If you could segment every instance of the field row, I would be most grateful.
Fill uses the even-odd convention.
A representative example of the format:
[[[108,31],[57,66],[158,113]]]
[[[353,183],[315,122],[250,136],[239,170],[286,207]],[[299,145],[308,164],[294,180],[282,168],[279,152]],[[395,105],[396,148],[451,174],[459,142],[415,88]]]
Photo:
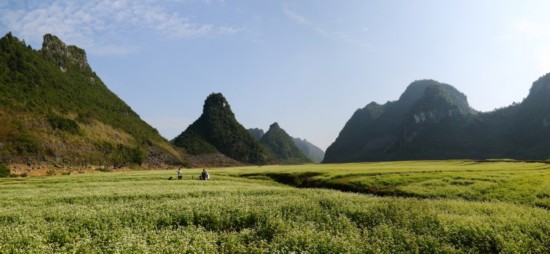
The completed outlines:
[[[290,185],[300,187],[328,188],[354,192],[367,193],[382,196],[393,196],[427,198],[439,198],[478,201],[500,201],[510,203],[529,205],[543,208],[550,209],[550,164],[542,163],[496,162],[449,161],[387,162],[375,163],[301,166],[297,169],[293,166],[266,168],[260,171],[242,173],[241,177],[258,178],[266,177]]]
[[[425,167],[442,167],[446,165],[426,162],[417,164],[411,162],[409,170],[405,163],[383,164],[317,165],[210,169],[211,181],[194,181],[200,169],[184,171],[184,180],[167,180],[175,171],[150,171],[45,177],[11,178],[0,180],[0,252],[26,253],[33,252],[136,252],[273,253],[307,252],[312,253],[379,253],[442,252],[449,253],[480,252],[484,253],[513,252],[550,253],[550,211],[520,202],[485,202],[469,201],[459,197],[430,199],[411,197],[384,197],[329,190],[296,188],[271,180],[274,174],[292,174],[317,173],[314,179],[340,180],[355,174],[378,174],[409,171],[411,176],[433,170]],[[441,170],[452,176],[452,172],[466,166],[448,162],[447,168]],[[528,171],[536,170],[537,165],[522,165]],[[508,195],[512,195],[516,190],[510,189]]]

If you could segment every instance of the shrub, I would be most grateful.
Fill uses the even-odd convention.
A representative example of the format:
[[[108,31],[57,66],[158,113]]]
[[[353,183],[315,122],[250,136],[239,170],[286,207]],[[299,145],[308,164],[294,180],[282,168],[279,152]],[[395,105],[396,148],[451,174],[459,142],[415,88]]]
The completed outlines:
[[[48,120],[52,128],[57,129],[68,132],[74,134],[78,134],[79,132],[79,128],[78,124],[74,121],[73,120],[58,116],[53,115],[48,117]]]
[[[10,176],[10,170],[4,163],[0,163],[0,177],[6,177]]]
[[[140,165],[142,164],[145,158],[145,152],[138,148],[140,147],[133,148],[119,144],[113,144],[104,142],[102,143],[95,143],[96,147],[102,151],[105,155],[108,163],[110,163],[116,168],[131,165],[131,164]]]

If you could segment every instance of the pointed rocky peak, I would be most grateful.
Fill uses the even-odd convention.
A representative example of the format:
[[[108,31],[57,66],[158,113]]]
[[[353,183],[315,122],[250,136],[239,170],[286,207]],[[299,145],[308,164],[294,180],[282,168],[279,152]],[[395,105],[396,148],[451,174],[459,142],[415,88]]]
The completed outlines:
[[[268,138],[273,136],[274,137],[286,139],[287,137],[290,138],[290,136],[281,128],[277,122],[273,122],[275,123],[271,124],[269,130],[264,134],[263,138]]]
[[[229,104],[224,96],[220,93],[213,93],[209,95],[205,101],[203,108],[203,114],[208,114],[206,115],[215,114],[228,114],[233,117],[234,117],[234,115]]]
[[[280,129],[280,127],[278,123],[276,122],[274,122],[274,123],[270,125],[270,129],[268,130],[275,130]]]
[[[265,164],[268,160],[267,153],[257,141],[236,119],[227,101],[221,93],[211,93],[204,102],[203,114],[183,132],[172,141],[176,146],[184,148],[190,153],[195,155],[208,154],[219,152],[235,160],[246,163],[257,164]]]
[[[310,162],[310,160],[304,154],[296,145],[293,139],[288,133],[281,128],[277,122],[270,125],[270,129],[265,133],[260,141],[260,143],[264,145],[274,155],[276,159],[283,163],[289,163],[287,164]]]
[[[64,73],[67,69],[75,66],[81,70],[92,71],[88,63],[85,51],[82,49],[72,45],[67,45],[57,37],[55,35],[45,34],[43,38],[42,50],[43,54],[55,61],[59,67]]]

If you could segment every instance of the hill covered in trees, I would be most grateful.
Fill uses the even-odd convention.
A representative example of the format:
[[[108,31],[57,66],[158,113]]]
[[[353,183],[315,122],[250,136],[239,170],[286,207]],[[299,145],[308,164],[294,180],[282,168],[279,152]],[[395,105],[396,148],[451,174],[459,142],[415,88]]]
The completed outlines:
[[[184,149],[189,153],[193,155],[216,154],[220,153],[233,159],[242,162],[250,164],[267,164],[270,160],[269,154],[241,124],[236,119],[229,104],[225,98],[221,93],[214,93],[209,95],[205,101],[202,115],[192,124],[172,141],[173,144]]]
[[[430,80],[414,81],[406,90],[398,100],[381,105],[373,102],[361,109],[357,110],[343,128],[335,142],[327,149],[324,162],[346,162],[398,160],[461,159],[477,159],[506,158],[526,160],[545,160],[550,158],[550,85],[550,74],[546,74],[534,83],[528,96],[523,102],[490,112],[483,113],[470,109],[465,95],[449,85]]]
[[[293,141],[295,146],[312,162],[319,163],[323,160],[324,156],[324,151],[318,147],[304,139],[299,138],[291,137],[292,141]],[[259,142],[265,134],[263,130],[258,128],[251,128],[247,131]]]
[[[8,32],[0,41],[0,162],[11,164],[33,165],[43,163],[49,163],[61,167],[83,167],[87,165],[97,165],[117,167],[133,165],[154,166],[185,163],[183,154],[172,146],[152,127],[146,123],[125,103],[109,90],[88,64],[85,51],[75,46],[66,45],[54,35],[45,35],[41,50],[35,50]]]
[[[311,160],[305,156],[299,148],[295,144],[292,137],[289,136],[277,123],[273,123],[268,131],[261,137],[260,142],[263,145],[270,151],[278,163],[289,164],[299,164],[304,163],[311,162]]]

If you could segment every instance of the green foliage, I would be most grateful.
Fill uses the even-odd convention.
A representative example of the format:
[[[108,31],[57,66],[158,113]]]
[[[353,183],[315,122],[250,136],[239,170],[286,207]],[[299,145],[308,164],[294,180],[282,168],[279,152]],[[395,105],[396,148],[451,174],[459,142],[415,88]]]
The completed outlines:
[[[279,162],[289,164],[296,164],[308,162],[311,162],[302,152],[295,144],[292,138],[282,129],[281,129],[277,123],[273,123],[267,133],[261,138],[260,143],[266,147],[274,156]]]
[[[231,158],[242,162],[256,164],[265,164],[268,160],[267,153],[264,149],[248,132],[236,119],[228,103],[221,93],[209,95],[205,101],[202,115],[182,133],[171,142],[175,145],[181,147],[194,154],[204,154],[218,151]]]
[[[127,133],[135,139],[135,146],[139,146],[139,150],[145,151],[149,149],[148,144],[155,146],[159,144],[170,146],[166,140],[156,130],[146,123],[125,103],[107,88],[100,79],[88,66],[85,51],[74,46],[67,46],[56,37],[51,35],[45,35],[43,49],[39,51],[31,49],[10,33],[0,39],[0,111],[6,111],[9,115],[16,116],[24,114],[35,119],[26,119],[30,122],[37,122],[45,116],[52,128],[73,134],[82,134],[77,121],[83,124],[90,124],[95,120]],[[0,140],[12,140],[6,146],[14,147],[12,156],[40,155],[41,149],[32,137],[36,136],[36,130],[30,130],[30,135],[19,136],[19,133],[12,132],[12,137],[0,136]],[[91,143],[84,136],[68,140],[60,136],[65,142],[74,142],[66,145],[71,146],[84,143]],[[121,156],[132,160],[127,163],[136,163],[135,156]],[[164,158],[174,159],[175,154],[165,154]],[[66,115],[77,115],[76,120],[65,118]],[[118,142],[113,140],[113,144]]]
[[[260,141],[264,134],[265,134],[263,130],[258,128],[249,128],[247,131],[258,141]]]
[[[186,131],[179,136],[173,140],[174,145],[185,148],[187,153],[195,155],[206,154],[218,153],[218,150],[211,144],[205,141],[201,136],[196,133],[192,131]]]
[[[145,155],[143,151],[138,147],[132,148],[119,144],[114,145],[110,143],[103,142],[96,144],[97,148],[102,151],[106,158],[107,162],[111,162],[115,167],[119,167],[128,166],[132,164],[140,165],[144,160]]]
[[[27,129],[23,122],[17,119],[12,119],[6,118],[0,111],[0,155],[3,160],[8,160],[16,154],[30,159],[34,157],[43,155],[43,144],[34,134]]]
[[[10,170],[4,163],[0,162],[0,177],[6,177],[10,176]]]
[[[43,151],[41,144],[38,138],[37,138],[31,133],[27,131],[23,131],[12,139],[9,145],[12,149],[14,151],[18,154],[24,156],[41,155]]]
[[[324,151],[304,139],[296,138],[291,137],[293,141],[295,146],[312,162],[319,163],[323,160],[324,156]],[[261,141],[262,138],[265,134],[263,130],[258,128],[251,128],[247,130],[257,141]]]
[[[548,253],[550,249],[550,211],[515,202],[486,200],[482,202],[470,201],[459,197],[437,198],[377,196],[318,189],[300,189],[279,184],[264,178],[249,179],[236,176],[247,173],[261,174],[265,171],[309,176],[305,172],[318,172],[322,175],[308,174],[314,178],[329,174],[357,173],[368,174],[398,172],[408,172],[414,176],[416,171],[446,172],[451,176],[466,176],[470,165],[464,162],[408,163],[394,163],[249,167],[209,170],[213,180],[207,181],[189,180],[200,174],[200,169],[183,171],[183,181],[167,181],[168,176],[175,176],[175,170],[62,176],[41,178],[0,180],[0,249],[5,252],[46,253],[59,252],[100,253],[111,252],[136,253],[371,253]],[[528,170],[525,175],[535,180],[546,170],[542,165],[517,163],[476,164],[496,176],[507,178],[514,168],[518,171]],[[521,188],[507,188],[507,197],[523,196]],[[474,171],[470,177],[474,178],[479,175]]]
[[[48,117],[48,121],[50,124],[52,128],[57,129],[68,132],[74,134],[78,134],[79,132],[79,128],[78,124],[74,121],[70,119],[62,117],[55,115],[53,115]]]

